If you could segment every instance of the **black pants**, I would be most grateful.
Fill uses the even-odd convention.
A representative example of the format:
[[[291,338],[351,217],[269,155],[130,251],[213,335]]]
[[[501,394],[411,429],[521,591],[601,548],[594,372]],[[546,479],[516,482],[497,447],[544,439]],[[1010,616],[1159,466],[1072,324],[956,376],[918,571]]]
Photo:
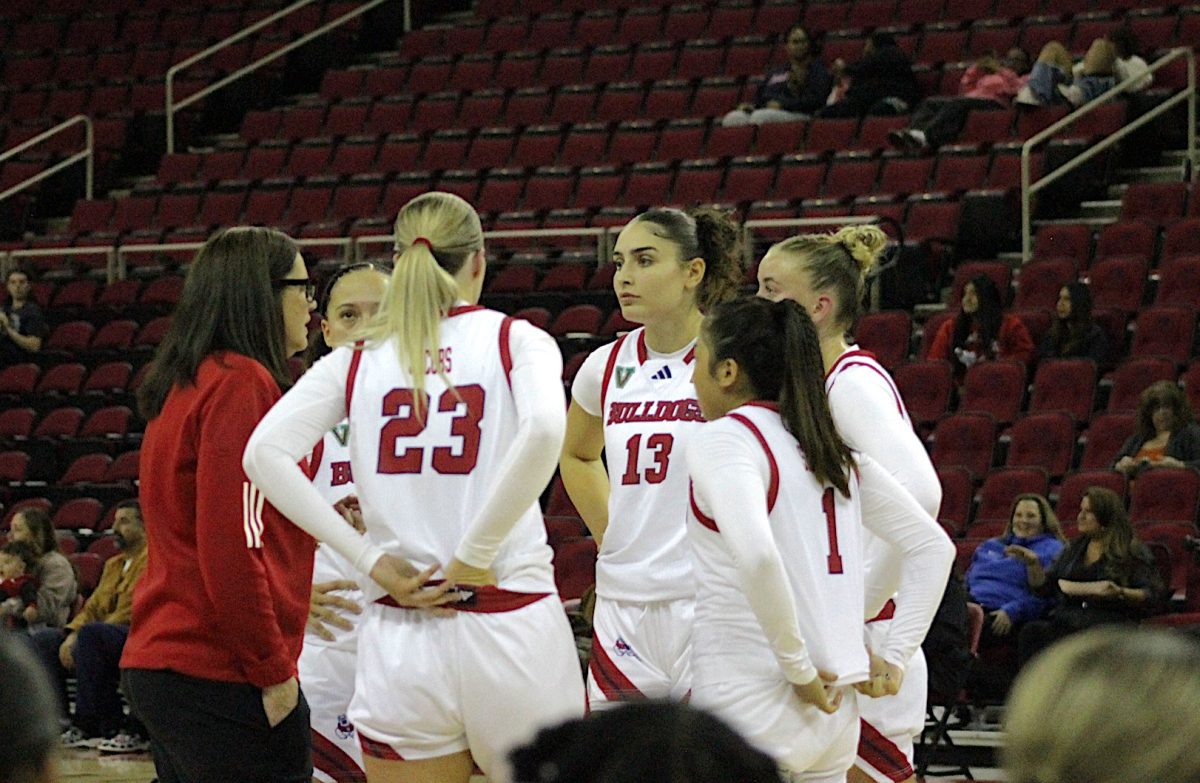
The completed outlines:
[[[910,121],[910,128],[921,130],[925,133],[927,143],[933,147],[954,142],[965,126],[969,114],[973,109],[988,110],[1003,108],[996,102],[981,98],[942,96],[934,96],[924,100],[919,104]]]
[[[123,686],[134,710],[149,732],[159,783],[309,783],[313,771],[309,707],[301,691],[297,707],[277,727],[269,728],[260,689],[248,684],[213,681],[161,670],[127,669],[122,672]]]

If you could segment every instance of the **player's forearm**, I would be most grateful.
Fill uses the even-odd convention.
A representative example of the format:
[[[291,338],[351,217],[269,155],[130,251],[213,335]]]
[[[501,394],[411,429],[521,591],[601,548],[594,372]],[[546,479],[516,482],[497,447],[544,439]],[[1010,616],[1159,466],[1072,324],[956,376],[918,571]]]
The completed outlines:
[[[608,523],[609,479],[603,461],[599,459],[585,460],[569,454],[563,454],[559,464],[564,487],[583,520],[599,546],[606,531]]]

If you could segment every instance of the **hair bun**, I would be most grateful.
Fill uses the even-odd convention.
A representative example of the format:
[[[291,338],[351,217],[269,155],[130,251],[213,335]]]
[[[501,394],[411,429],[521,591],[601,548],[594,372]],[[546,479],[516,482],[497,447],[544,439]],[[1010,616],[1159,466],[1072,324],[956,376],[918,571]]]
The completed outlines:
[[[842,245],[858,265],[861,271],[865,274],[874,265],[888,241],[886,234],[876,226],[869,225],[847,226],[835,233],[833,239]]]

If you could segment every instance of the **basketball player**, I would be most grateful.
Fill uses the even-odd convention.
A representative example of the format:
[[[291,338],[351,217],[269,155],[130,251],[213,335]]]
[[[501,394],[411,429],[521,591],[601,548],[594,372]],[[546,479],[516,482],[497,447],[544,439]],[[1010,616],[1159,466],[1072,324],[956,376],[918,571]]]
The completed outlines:
[[[507,781],[506,753],[545,726],[583,713],[584,696],[572,635],[554,587],[551,556],[537,502],[554,469],[564,427],[560,354],[552,338],[529,324],[477,306],[486,267],[481,226],[476,212],[458,196],[434,192],[410,200],[397,217],[395,270],[378,313],[362,333],[366,343],[335,350],[311,368],[254,431],[243,460],[248,473],[282,511],[371,577],[360,627],[355,689],[348,714],[359,734],[369,781],[467,782],[476,763],[492,780]],[[321,497],[296,464],[313,443],[348,415],[355,485],[368,536],[357,535]],[[439,569],[444,581],[428,583]]]
[[[816,323],[826,375],[825,385],[834,422],[846,444],[884,467],[931,516],[937,517],[942,491],[929,456],[914,431],[906,409],[892,378],[871,354],[847,343],[846,336],[858,319],[865,277],[887,242],[886,234],[874,226],[845,227],[833,235],[799,235],[777,244],[766,254],[759,268],[759,295],[771,300],[791,299],[802,305]],[[858,760],[850,775],[850,783],[899,783],[913,778],[913,738],[924,726],[928,674],[923,653],[918,647],[910,660],[889,662],[905,670],[899,693],[860,701],[863,724]],[[897,583],[900,561],[894,549],[872,534],[867,534],[866,566],[870,577],[889,599]],[[868,607],[867,638],[872,649],[880,651],[888,635],[895,603],[889,600],[881,606]]]
[[[314,561],[312,602],[303,648],[297,666],[310,705],[315,779],[327,783],[348,783],[365,780],[360,743],[346,713],[353,693],[359,617],[363,596],[357,585],[358,571],[328,546],[319,546]],[[313,361],[339,346],[349,344],[355,331],[376,313],[386,288],[390,270],[367,262],[343,265],[330,276],[317,307],[322,316],[320,333],[308,352]],[[308,461],[313,482],[327,503],[347,509],[344,513],[354,515],[356,503],[349,448],[349,425],[344,420],[327,433]]]
[[[693,650],[693,702],[717,712],[777,760],[789,780],[842,782],[853,762],[859,736],[857,697],[849,685],[882,688],[898,672],[871,665],[862,641],[861,611],[868,596],[864,579],[861,536],[863,525],[893,545],[902,557],[900,605],[881,658],[907,660],[929,629],[955,550],[936,524],[881,466],[864,456],[855,458],[836,432],[821,383],[821,360],[816,330],[797,303],[744,299],[719,306],[705,322],[697,348],[694,384],[707,423],[690,441],[686,456],[692,487],[689,528],[698,588]]]
[[[710,209],[684,211],[660,208],[641,213],[620,232],[614,250],[614,285],[624,318],[643,326],[590,354],[574,381],[561,466],[563,484],[599,546],[593,643],[588,678],[588,698],[591,708],[639,697],[685,699],[690,687],[688,642],[694,609],[694,587],[685,539],[686,475],[680,461],[687,438],[702,422],[691,381],[695,342],[704,310],[733,294],[740,282],[737,227],[726,214]],[[600,456],[606,452],[608,469]]]

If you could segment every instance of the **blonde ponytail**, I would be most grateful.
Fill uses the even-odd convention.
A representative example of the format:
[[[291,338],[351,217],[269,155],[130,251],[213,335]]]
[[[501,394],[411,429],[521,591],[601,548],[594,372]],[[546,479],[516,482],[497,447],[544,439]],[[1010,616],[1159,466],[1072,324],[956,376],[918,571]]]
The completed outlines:
[[[441,192],[430,192],[414,198],[401,209],[395,224],[395,264],[388,287],[376,315],[363,329],[362,336],[371,342],[394,339],[400,363],[409,373],[416,415],[423,417],[426,366],[430,366],[449,385],[449,380],[439,362],[426,359],[438,356],[440,323],[461,296],[455,276],[469,257],[483,247],[482,229],[478,215],[466,201],[455,195]]]
[[[882,230],[873,225],[847,226],[832,234],[807,234],[794,236],[776,244],[769,249],[768,254],[782,254],[799,264],[808,274],[811,287],[814,291],[831,292],[836,299],[835,324],[843,330],[851,329],[858,317],[863,296],[866,276],[877,261],[887,244],[888,238]]]

